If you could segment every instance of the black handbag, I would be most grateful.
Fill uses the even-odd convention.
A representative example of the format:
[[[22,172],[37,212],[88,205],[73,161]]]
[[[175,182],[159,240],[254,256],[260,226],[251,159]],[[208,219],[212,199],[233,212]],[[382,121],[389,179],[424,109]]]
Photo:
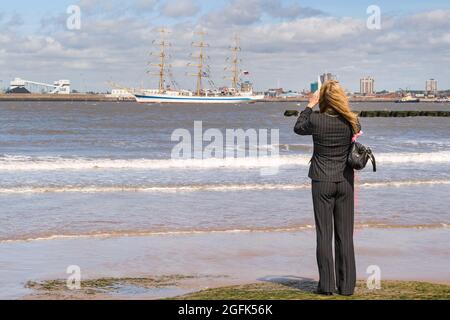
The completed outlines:
[[[356,142],[353,142],[348,157],[347,162],[350,167],[356,170],[361,170],[365,168],[369,159],[371,160],[373,167],[373,171],[376,172],[376,161],[374,156],[370,148],[366,147],[360,143]]]

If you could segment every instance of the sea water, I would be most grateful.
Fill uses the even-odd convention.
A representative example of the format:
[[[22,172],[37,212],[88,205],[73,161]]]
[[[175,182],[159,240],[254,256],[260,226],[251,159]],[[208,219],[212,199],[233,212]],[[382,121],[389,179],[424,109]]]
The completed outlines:
[[[49,102],[0,102],[0,283],[7,287],[0,296],[17,298],[25,281],[66,275],[62,263],[84,265],[85,272],[99,276],[115,274],[157,274],[167,270],[225,274],[287,272],[314,275],[314,225],[308,168],[312,150],[312,138],[295,135],[293,129],[295,118],[283,118],[284,110],[302,107],[287,103],[260,103],[248,105],[141,105],[133,103]],[[392,277],[401,278],[401,269],[405,278],[429,278],[429,271],[439,280],[450,280],[448,269],[450,259],[449,244],[450,200],[450,118],[413,117],[409,118],[362,118],[363,134],[359,141],[372,148],[377,160],[378,172],[371,172],[371,165],[356,175],[355,241],[360,243],[360,256],[368,255],[358,270],[361,278],[367,265],[385,262]],[[225,134],[226,129],[278,129],[280,137],[278,145],[257,145],[258,149],[279,149],[279,157],[261,159],[254,157],[231,159],[171,159],[171,153],[176,143],[170,139],[175,129],[193,130],[195,121],[202,121],[203,130],[216,128]],[[352,105],[355,110],[450,110],[449,104],[426,104],[360,103]],[[238,272],[221,258],[198,256],[197,250],[205,246],[222,252],[248,268]],[[398,263],[398,268],[387,259],[399,250],[406,257]],[[275,174],[261,175],[261,167],[277,169]],[[303,270],[297,256],[309,256]],[[278,239],[278,246],[268,245],[268,239]],[[130,253],[128,242],[133,242],[135,256]],[[153,247],[151,257],[144,258],[149,247]],[[274,258],[284,254],[294,260]],[[124,269],[122,261],[131,264]],[[179,253],[184,259],[174,258]]]

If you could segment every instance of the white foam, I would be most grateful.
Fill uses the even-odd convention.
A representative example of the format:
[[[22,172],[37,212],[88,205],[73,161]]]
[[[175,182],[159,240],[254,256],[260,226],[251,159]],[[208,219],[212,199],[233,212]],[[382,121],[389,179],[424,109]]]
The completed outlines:
[[[257,228],[225,229],[196,230],[174,231],[122,231],[98,233],[74,234],[62,234],[46,235],[24,238],[6,239],[0,240],[0,244],[5,244],[62,240],[93,239],[118,238],[139,237],[172,236],[191,236],[198,235],[221,234],[257,233],[283,233],[307,231],[315,229],[315,225],[305,224],[300,225],[281,227]],[[448,229],[449,225],[444,223],[409,225],[391,225],[379,223],[364,223],[355,225],[355,229],[415,229],[419,230],[430,229]]]
[[[364,188],[370,188],[393,187],[406,187],[410,186],[433,185],[450,185],[450,180],[408,180],[404,181],[391,181],[371,182],[363,183],[359,184],[359,187]]]
[[[103,158],[99,159],[89,158],[75,158],[49,157],[34,157],[8,156],[0,158],[0,171],[43,171],[66,170],[153,170],[180,169],[205,169],[228,168],[258,168],[289,165],[307,165],[311,156],[299,155],[297,156],[269,157],[261,157],[233,158],[219,159],[215,158],[203,159],[174,160],[170,159],[111,159]]]
[[[63,235],[65,234],[43,236],[18,239],[12,239],[0,240],[0,244],[23,242],[50,241],[55,240],[91,239],[100,238],[110,238],[133,237],[167,236],[193,235],[214,234],[226,234],[249,233],[259,233],[282,232],[295,232],[310,229],[314,229],[314,225],[301,225],[303,226],[285,227],[276,228],[234,229],[212,230],[197,230],[175,231],[123,231],[102,233]]]
[[[287,155],[279,156],[235,158],[217,159],[216,158],[202,159],[175,160],[169,159],[126,159],[90,158],[36,157],[14,156],[6,156],[0,157],[0,171],[55,171],[59,170],[66,171],[89,170],[157,170],[180,169],[217,169],[221,168],[232,169],[264,168],[271,167],[294,166],[308,166],[311,155],[303,155]],[[417,164],[450,163],[450,151],[442,151],[438,152],[418,153],[375,153],[379,168],[386,164]]]
[[[16,194],[39,193],[101,193],[128,192],[171,193],[180,192],[184,193],[204,191],[217,192],[244,191],[273,190],[293,190],[310,188],[310,184],[229,184],[203,185],[168,186],[105,186],[87,186],[83,187],[63,186],[58,187],[54,186],[32,187],[20,187],[0,188],[0,194]]]
[[[409,164],[407,163],[416,164],[446,163],[450,163],[450,151],[437,151],[439,152],[417,153],[387,153],[375,154],[377,163],[381,164]]]
[[[287,190],[295,190],[310,189],[310,183],[296,184],[282,184],[268,183],[266,184],[205,184],[183,185],[159,186],[36,186],[0,188],[0,194],[32,194],[55,193],[116,193],[120,192],[135,193],[175,193],[206,192],[222,192],[245,191]],[[355,185],[360,188],[377,188],[419,186],[426,185],[450,185],[450,180],[413,180],[409,181],[390,181],[366,182]]]

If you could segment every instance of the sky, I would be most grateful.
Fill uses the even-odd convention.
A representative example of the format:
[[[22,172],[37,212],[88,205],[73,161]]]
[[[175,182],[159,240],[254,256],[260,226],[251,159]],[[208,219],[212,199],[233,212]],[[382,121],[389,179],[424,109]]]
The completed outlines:
[[[247,80],[251,80],[258,91],[280,86],[288,90],[307,90],[318,74],[329,72],[336,74],[340,82],[350,91],[359,91],[359,78],[366,76],[375,77],[375,90],[424,89],[426,79],[437,78],[439,89],[450,89],[450,1],[437,0],[423,1],[416,0],[380,1],[350,0],[346,1],[240,0],[78,0],[3,1],[0,10],[0,87],[7,87],[14,77],[46,83],[61,79],[70,79],[73,88],[82,91],[110,91],[109,81],[127,87],[157,88],[158,79],[146,72],[152,69],[148,64],[154,60],[150,53],[157,50],[152,43],[159,36],[155,30],[162,25],[170,30],[169,39],[172,45],[169,49],[173,78],[182,88],[193,89],[196,80],[188,75],[193,70],[186,65],[192,60],[191,55],[195,50],[190,45],[195,39],[194,31],[207,31],[206,40],[211,46],[207,49],[212,81],[216,86],[229,85],[224,69],[235,33],[241,38],[242,69],[250,72]],[[66,11],[71,5],[79,6],[81,15],[80,29],[68,29],[67,22],[71,15]],[[380,28],[368,28],[367,21],[372,14],[366,11],[371,4],[380,8]]]

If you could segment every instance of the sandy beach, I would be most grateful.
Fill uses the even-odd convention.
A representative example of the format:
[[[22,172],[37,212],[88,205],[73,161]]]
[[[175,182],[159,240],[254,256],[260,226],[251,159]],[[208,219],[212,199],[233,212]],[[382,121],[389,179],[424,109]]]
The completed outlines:
[[[0,299],[17,311],[17,304],[47,305],[42,314],[55,313],[54,306],[59,300],[102,300],[102,311],[131,315],[122,305],[138,299],[148,315],[163,314],[165,318],[253,318],[290,319],[294,313],[305,314],[304,300],[450,300],[450,0],[390,1],[201,0],[44,0],[37,1],[3,1],[0,11],[0,275]],[[345,303],[325,309],[313,302],[311,310],[346,316]],[[402,314],[413,313],[423,306],[413,301]]]
[[[179,297],[210,288],[267,283],[267,279],[289,278],[317,280],[314,221],[308,167],[312,149],[310,140],[292,134],[293,119],[283,117],[286,106],[271,103],[221,108],[213,105],[195,106],[145,106],[134,104],[100,103],[42,102],[2,102],[0,109],[0,136],[3,142],[0,157],[0,271],[0,299],[60,298],[103,299],[155,299]],[[368,169],[357,175],[356,187],[355,236],[358,279],[363,281],[369,277],[368,266],[380,267],[382,281],[400,280],[448,283],[450,259],[448,248],[450,212],[444,202],[450,191],[449,153],[450,149],[448,118],[415,117],[411,118],[361,118],[365,134],[360,142],[373,147],[380,170],[375,174]],[[173,131],[181,127],[191,129],[197,119],[203,119],[203,130],[248,127],[280,128],[279,157],[265,159],[262,163],[256,158],[230,159],[195,159],[173,161],[170,156],[175,143],[170,138]],[[67,292],[63,289],[68,266],[79,266],[87,292]],[[411,107],[388,105],[394,110],[448,108],[443,105],[418,103]],[[355,110],[370,110],[384,108],[386,104],[355,105]],[[261,176],[261,168],[277,169],[275,175]],[[57,288],[52,293],[39,288]],[[272,146],[262,146],[261,151],[269,150]]]
[[[96,239],[81,239],[4,243],[0,249],[0,255],[8,258],[3,262],[9,269],[1,280],[2,298],[15,299],[53,298],[100,299],[157,299],[174,297],[210,288],[247,284],[278,278],[297,278],[317,280],[315,260],[314,231],[294,232],[223,233],[192,235],[141,237],[127,237]],[[449,232],[443,229],[427,230],[414,229],[410,230],[397,229],[393,230],[362,229],[357,231],[356,242],[358,278],[364,280],[369,276],[366,272],[367,266],[376,265],[380,266],[382,280],[410,280],[449,284],[448,256],[443,254],[446,244],[437,244],[433,239]],[[36,291],[42,281],[67,279],[66,268],[74,264],[79,265],[86,285],[95,287],[95,280],[106,280],[106,287],[117,288],[108,293],[71,292],[63,289],[66,281],[53,283],[58,289],[53,293]],[[374,237],[383,238],[383,243],[376,245],[370,240]],[[139,283],[139,279],[147,279],[142,287]],[[423,264],[423,259],[429,259],[433,263]]]

